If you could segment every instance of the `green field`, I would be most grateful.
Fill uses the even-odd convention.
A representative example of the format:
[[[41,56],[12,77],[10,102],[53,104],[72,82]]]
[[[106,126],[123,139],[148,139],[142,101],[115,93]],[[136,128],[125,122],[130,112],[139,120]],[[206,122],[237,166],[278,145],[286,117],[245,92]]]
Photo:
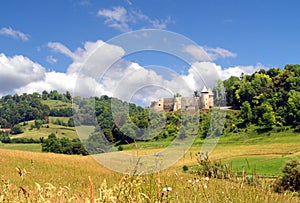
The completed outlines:
[[[69,117],[49,117],[49,124],[43,124],[41,128],[40,129],[34,128],[32,130],[30,126],[34,124],[34,121],[28,121],[26,126],[23,126],[24,133],[22,133],[17,135],[13,135],[12,138],[28,138],[39,139],[40,137],[44,137],[46,138],[52,133],[53,133],[59,138],[67,137],[66,138],[74,139],[78,138],[77,131],[76,133],[75,127],[68,127],[60,125],[53,124],[54,121],[58,119],[62,121],[67,123]],[[86,132],[88,134],[87,135],[93,132],[93,126],[78,126],[77,129],[82,132]]]
[[[22,151],[41,152],[42,151],[41,146],[41,144],[4,144],[0,143],[0,149],[19,150]]]
[[[41,100],[42,103],[49,106],[51,108],[49,109],[58,108],[56,109],[63,108],[72,108],[72,103],[69,103],[58,100]]]

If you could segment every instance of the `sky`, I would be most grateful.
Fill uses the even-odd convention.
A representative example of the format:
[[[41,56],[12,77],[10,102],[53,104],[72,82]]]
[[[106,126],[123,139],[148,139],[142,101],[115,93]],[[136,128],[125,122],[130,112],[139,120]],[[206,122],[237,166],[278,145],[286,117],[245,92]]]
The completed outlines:
[[[39,92],[45,90],[50,91],[55,89],[61,92],[70,91],[81,96],[102,95],[116,96],[121,99],[141,102],[147,104],[161,97],[166,97],[178,92],[185,96],[191,95],[194,90],[201,90],[204,84],[212,88],[217,78],[224,80],[233,75],[238,77],[242,73],[251,74],[262,68],[266,69],[274,67],[284,68],[285,64],[294,64],[299,63],[300,53],[299,49],[300,45],[299,35],[300,23],[298,12],[300,2],[295,0],[285,1],[255,0],[249,1],[223,0],[191,0],[187,1],[171,0],[103,0],[99,1],[87,0],[55,0],[49,1],[29,0],[25,1],[9,0],[2,0],[0,10],[0,95]],[[123,46],[135,46],[144,50],[129,53],[128,48]],[[141,40],[134,41],[130,34],[140,35]],[[190,55],[189,59],[185,60],[178,55]],[[154,37],[153,29],[157,29],[160,34]],[[143,47],[143,43],[147,44],[147,48],[156,48],[147,50]],[[140,29],[151,29],[140,33]],[[166,49],[171,49],[171,54],[167,53]],[[158,48],[165,51],[157,51]],[[123,42],[117,41],[122,38]]]

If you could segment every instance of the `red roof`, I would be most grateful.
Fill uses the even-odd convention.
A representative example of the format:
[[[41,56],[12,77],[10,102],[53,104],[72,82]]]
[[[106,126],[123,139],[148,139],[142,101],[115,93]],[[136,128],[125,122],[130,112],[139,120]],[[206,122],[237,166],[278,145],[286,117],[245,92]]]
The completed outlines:
[[[11,131],[11,129],[9,128],[0,128],[0,131],[5,132],[6,132],[10,133]]]

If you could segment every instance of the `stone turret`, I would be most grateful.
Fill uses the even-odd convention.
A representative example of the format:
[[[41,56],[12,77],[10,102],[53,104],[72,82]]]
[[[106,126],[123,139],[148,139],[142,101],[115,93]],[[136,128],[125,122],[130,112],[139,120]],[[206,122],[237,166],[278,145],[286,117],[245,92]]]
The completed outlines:
[[[210,104],[209,99],[209,92],[207,88],[206,87],[205,85],[201,91],[201,96],[200,105],[202,109],[209,109],[210,105],[208,104]]]
[[[209,106],[210,108],[214,106],[214,95],[211,89],[209,87],[208,91],[209,101]]]

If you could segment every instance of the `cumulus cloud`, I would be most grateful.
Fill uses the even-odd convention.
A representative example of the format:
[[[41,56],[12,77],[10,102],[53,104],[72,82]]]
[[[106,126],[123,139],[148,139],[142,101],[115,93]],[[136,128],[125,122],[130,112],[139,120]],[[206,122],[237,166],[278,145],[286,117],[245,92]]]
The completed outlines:
[[[0,54],[0,92],[9,92],[16,88],[18,88],[23,86],[33,81],[37,81],[43,79],[43,78],[45,74],[45,70],[42,66],[37,63],[33,62],[28,58],[21,55],[19,55],[12,57],[7,57],[4,53]]]
[[[119,6],[116,7],[111,8],[113,9],[100,9],[97,13],[98,16],[106,18],[105,19],[105,24],[113,28],[121,31],[122,32],[126,32],[132,30],[131,27],[133,24],[137,24],[142,22],[143,24],[147,24],[145,28],[150,28],[165,29],[169,23],[173,22],[169,16],[165,19],[153,19],[148,16],[144,14],[139,10],[128,10],[123,7]]]
[[[246,75],[250,75],[254,73],[255,72],[259,71],[261,69],[268,69],[268,68],[259,63],[254,66],[251,65],[247,66],[238,66],[230,67],[222,69],[220,66],[216,66],[217,71],[220,76],[220,79],[224,80],[230,78],[228,77],[235,76],[240,77],[242,73]]]
[[[95,42],[86,42],[82,48],[78,48],[73,52],[61,43],[56,42],[52,42],[48,44],[50,48],[71,58],[73,61],[69,66],[66,73],[61,73],[53,71],[48,72],[41,66],[22,56],[16,56],[12,58],[8,58],[4,54],[0,55],[0,92],[14,91],[18,93],[29,92],[27,93],[57,90],[61,92],[70,91],[76,95],[85,96],[99,96],[104,95],[113,96],[128,101],[139,101],[149,105],[151,101],[159,99],[161,97],[172,97],[177,92],[185,96],[192,96],[194,90],[201,90],[205,84],[209,89],[215,86],[218,79],[227,79],[232,75],[239,76],[242,72],[246,74],[250,74],[262,68],[262,65],[250,66],[240,66],[223,68],[211,61],[196,61],[191,64],[186,74],[177,73],[165,67],[156,67],[156,69],[149,67],[144,67],[139,64],[121,59],[126,53],[121,47],[103,42],[100,40]],[[223,49],[213,49],[218,53],[219,57],[230,57],[230,53]],[[203,48],[199,51],[203,55],[202,59],[207,59],[206,52]]]
[[[16,30],[14,30],[10,27],[6,28],[7,27],[4,27],[0,29],[0,35],[2,35],[14,38],[15,39],[21,39],[23,41],[28,41],[29,39],[29,35],[28,35]]]
[[[32,82],[22,87],[15,89],[15,92],[20,93],[26,92],[29,93],[46,91],[57,90],[60,92],[64,92],[69,91],[74,92],[75,95],[79,95],[85,97],[93,95],[99,96],[100,95],[110,95],[110,93],[105,91],[99,83],[93,78],[82,75],[76,73],[70,74],[62,73],[53,71],[51,72],[47,72],[43,80]]]
[[[189,45],[185,47],[184,47],[183,51],[188,53],[193,56],[194,59],[198,61],[213,61],[219,58],[227,58],[231,57],[232,58],[237,56],[237,54],[225,49],[219,47],[215,48],[201,46]]]
[[[105,42],[99,40],[95,42],[85,42],[83,49],[79,48],[74,52],[70,51],[67,47],[60,43],[52,42],[48,43],[48,47],[49,47],[73,59],[73,63],[68,67],[68,74],[80,72],[85,75],[93,77],[99,76],[98,77],[102,75],[115,63],[126,53],[121,47],[105,43]],[[120,61],[112,67],[116,69],[121,69],[119,72],[123,72],[122,71],[123,66],[127,66],[123,60],[122,66]],[[118,71],[115,71],[114,75]]]

